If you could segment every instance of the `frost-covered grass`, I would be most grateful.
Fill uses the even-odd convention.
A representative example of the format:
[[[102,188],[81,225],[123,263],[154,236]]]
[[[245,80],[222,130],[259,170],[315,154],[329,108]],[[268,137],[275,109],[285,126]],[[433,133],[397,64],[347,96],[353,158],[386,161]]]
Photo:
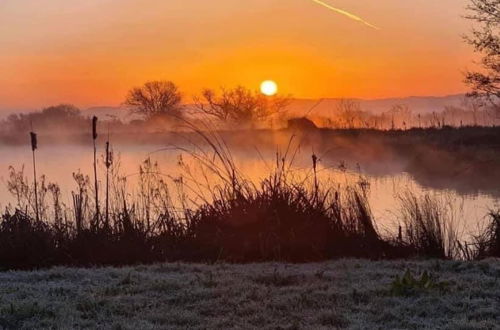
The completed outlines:
[[[272,263],[239,265],[165,264],[119,268],[82,269],[70,268],[56,268],[41,271],[0,273],[0,326],[4,328],[58,328],[65,329],[82,328],[129,329],[194,328],[255,328],[284,329],[289,328],[414,329],[498,329],[500,322],[500,261],[491,259],[479,262],[439,261],[386,261],[376,262],[350,259],[315,264],[284,264]],[[431,274],[431,285],[410,286],[400,291],[402,281],[396,281],[397,276],[402,277],[407,269],[418,279],[425,270]]]

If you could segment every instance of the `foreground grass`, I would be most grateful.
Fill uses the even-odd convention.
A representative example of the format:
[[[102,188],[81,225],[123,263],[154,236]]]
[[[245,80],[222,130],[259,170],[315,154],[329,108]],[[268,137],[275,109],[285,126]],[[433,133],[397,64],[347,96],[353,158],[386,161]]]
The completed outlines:
[[[273,263],[240,265],[164,264],[118,268],[80,269],[72,268],[56,268],[41,271],[0,273],[0,328],[56,328],[61,329],[84,328],[128,329],[186,328],[258,328],[281,329],[294,328],[411,329],[495,329],[500,323],[500,262],[491,259],[479,262],[443,261],[389,261],[375,262],[353,259],[311,264],[285,264]],[[417,279],[425,271],[430,272],[432,280],[421,285],[404,284],[402,288],[396,278],[402,276],[408,269]]]

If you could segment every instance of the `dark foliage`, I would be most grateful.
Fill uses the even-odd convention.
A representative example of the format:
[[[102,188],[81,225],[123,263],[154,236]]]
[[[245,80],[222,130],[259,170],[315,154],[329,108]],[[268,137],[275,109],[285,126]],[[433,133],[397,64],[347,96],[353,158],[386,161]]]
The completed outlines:
[[[214,200],[194,210],[184,210],[181,215],[174,215],[165,208],[155,220],[147,220],[137,215],[145,214],[124,205],[119,212],[111,214],[109,224],[103,221],[70,221],[54,220],[37,221],[32,217],[20,211],[4,214],[0,226],[0,264],[3,269],[47,267],[53,265],[118,265],[178,260],[204,262],[224,261],[229,262],[285,261],[296,262],[307,262],[346,257],[381,259],[417,256],[446,258],[444,253],[433,253],[434,249],[421,248],[422,244],[428,244],[427,237],[416,236],[409,240],[399,240],[394,237],[382,237],[376,229],[367,201],[361,188],[348,188],[344,190],[322,189],[319,185],[311,188],[303,185],[290,184],[278,173],[263,181],[260,188],[229,184],[214,193]]]
[[[167,185],[159,174],[156,165],[147,159],[140,167],[139,182],[140,194],[128,200],[124,190],[113,190],[105,197],[110,209],[105,216],[95,211],[89,179],[80,174],[73,174],[79,188],[73,194],[73,208],[61,205],[59,191],[54,184],[40,190],[40,221],[33,215],[33,185],[27,184],[24,174],[13,172],[9,180],[9,189],[17,194],[17,210],[4,212],[0,222],[0,268],[7,269],[48,267],[54,265],[120,265],[163,261],[230,262],[284,261],[305,262],[347,257],[378,259],[418,257],[443,258],[480,258],[499,255],[500,222],[498,214],[492,215],[493,223],[474,245],[458,245],[455,231],[438,202],[427,197],[418,198],[410,194],[403,199],[401,218],[404,226],[398,236],[383,236],[378,231],[370,210],[363,184],[342,188],[330,183],[321,183],[317,176],[317,157],[313,156],[312,172],[305,181],[293,179],[286,155],[277,157],[276,168],[257,186],[243,178],[223,140],[214,133],[198,132],[214,153],[206,153],[206,148],[193,156],[200,164],[220,178],[221,182],[210,190],[211,196],[200,203],[180,210],[172,205]],[[112,163],[108,169],[111,180],[116,180],[111,186],[120,188],[120,180]],[[337,134],[351,134],[355,140],[361,133],[377,136],[378,132],[345,131]],[[51,194],[53,202],[52,209],[44,203],[47,192]],[[431,137],[442,133],[426,130],[425,134]],[[425,132],[411,131],[415,139]],[[394,130],[393,135],[404,134]],[[446,143],[456,143],[449,139]]]
[[[467,18],[477,24],[470,36],[466,37],[467,42],[474,47],[474,50],[482,56],[480,63],[480,71],[466,73],[466,81],[472,88],[471,96],[486,97],[496,106],[498,112],[500,93],[500,0],[472,0],[468,8],[469,12]]]

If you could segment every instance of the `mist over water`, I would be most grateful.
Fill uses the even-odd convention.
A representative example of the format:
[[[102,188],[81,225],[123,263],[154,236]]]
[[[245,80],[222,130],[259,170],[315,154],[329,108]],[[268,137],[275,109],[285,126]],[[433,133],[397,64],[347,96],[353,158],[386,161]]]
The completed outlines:
[[[354,147],[336,143],[333,147],[324,141],[322,145],[314,144],[296,145],[291,148],[288,157],[293,158],[292,173],[298,177],[311,175],[313,151],[320,159],[319,178],[322,182],[338,185],[366,184],[369,199],[372,210],[381,231],[393,231],[398,225],[398,197],[409,189],[418,195],[430,194],[448,204],[453,215],[465,232],[475,232],[489,210],[500,206],[500,189],[464,189],[466,177],[457,177],[447,183],[440,178],[427,175],[423,178],[406,171],[407,165],[396,157],[379,162],[365,151],[358,151],[356,157],[342,149]],[[195,161],[185,152],[157,143],[146,143],[136,144],[128,142],[113,144],[115,159],[119,164],[119,175],[127,177],[127,190],[131,195],[138,190],[137,183],[139,167],[144,160],[148,158],[157,163],[161,175],[173,188],[175,179],[185,175],[185,168],[179,165],[180,161],[190,166],[195,174],[202,180],[202,173],[197,170]],[[45,175],[48,182],[60,184],[64,204],[71,205],[71,192],[77,188],[71,174],[78,171],[92,178],[92,162],[93,158],[91,145],[76,144],[42,145],[37,149],[37,170],[40,175]],[[276,163],[277,150],[284,151],[288,137],[275,136],[261,146],[257,138],[247,138],[246,142],[236,138],[232,140],[229,147],[235,163],[244,176],[257,184],[269,175]],[[12,165],[18,171],[24,166],[24,175],[32,182],[32,162],[30,149],[26,146],[1,146],[0,151],[0,207],[6,207],[9,203],[15,205],[15,198],[7,190],[8,168]],[[104,186],[105,170],[103,158],[104,150],[101,142],[98,149],[100,185]],[[375,154],[390,151],[373,149],[373,145],[371,151]],[[190,199],[196,204],[198,198],[191,193]],[[189,149],[189,145],[178,145]]]

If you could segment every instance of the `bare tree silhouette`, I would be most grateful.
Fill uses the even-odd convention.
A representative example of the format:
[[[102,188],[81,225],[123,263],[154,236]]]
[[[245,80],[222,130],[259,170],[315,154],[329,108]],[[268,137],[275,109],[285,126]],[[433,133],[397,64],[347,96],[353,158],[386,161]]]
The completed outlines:
[[[182,99],[182,95],[176,85],[170,81],[151,81],[145,83],[143,86],[134,88],[129,91],[124,104],[130,108],[131,112],[141,115],[147,119],[159,116],[168,115],[177,116],[181,116],[182,107],[181,103]]]
[[[222,89],[219,95],[213,89],[207,89],[202,92],[202,97],[196,100],[196,107],[199,112],[216,118],[225,123],[232,123],[240,125],[253,124],[266,119],[272,116],[283,112],[289,103],[289,98],[278,96],[269,97],[240,86],[230,89]]]
[[[474,72],[467,72],[465,81],[472,87],[472,91],[469,96],[478,97],[483,97],[489,100],[498,109],[500,106],[499,100],[500,96],[500,0],[472,0],[468,8],[469,14],[465,17],[477,24],[470,35],[465,37],[466,41],[473,46],[475,51],[483,56],[480,63],[481,70]]]
[[[361,126],[362,116],[361,104],[357,101],[352,99],[341,99],[335,109],[342,124],[344,128],[351,129]]]

